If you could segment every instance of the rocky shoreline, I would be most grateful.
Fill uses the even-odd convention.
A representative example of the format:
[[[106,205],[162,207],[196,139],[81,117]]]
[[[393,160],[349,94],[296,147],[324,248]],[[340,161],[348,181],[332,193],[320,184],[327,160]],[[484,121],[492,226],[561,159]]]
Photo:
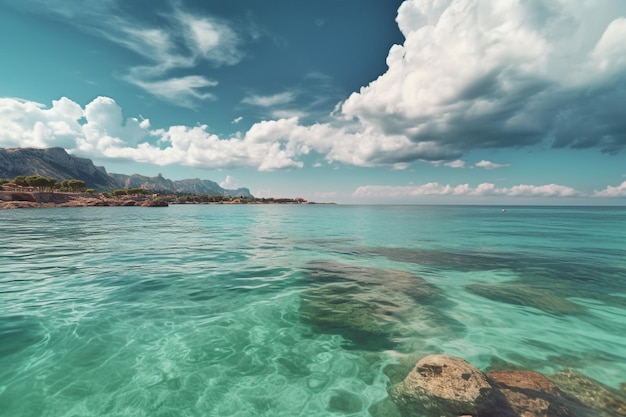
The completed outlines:
[[[261,199],[229,198],[214,202],[195,202],[184,200],[173,196],[147,195],[130,196],[126,195],[114,197],[105,194],[85,193],[43,192],[0,191],[0,209],[37,208],[76,207],[127,207],[131,206],[142,207],[167,207],[171,204],[335,204],[333,203],[315,203],[300,199]]]
[[[569,369],[547,376],[531,370],[492,370],[484,373],[463,359],[440,354],[425,356],[409,371],[403,373],[387,369],[391,382],[389,389],[389,398],[369,409],[373,416],[388,417],[610,417],[626,416],[626,385],[622,384],[618,391]],[[398,378],[399,374],[406,375],[403,379]]]
[[[149,207],[168,207],[167,201],[156,198],[141,196],[108,197],[102,194],[50,192],[5,192],[0,192],[0,209],[35,208],[76,207],[128,206]]]

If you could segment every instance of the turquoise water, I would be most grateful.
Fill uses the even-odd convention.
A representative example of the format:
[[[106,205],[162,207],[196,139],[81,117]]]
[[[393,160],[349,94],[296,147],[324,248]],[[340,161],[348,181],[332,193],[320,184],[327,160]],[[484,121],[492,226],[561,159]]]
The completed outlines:
[[[0,213],[0,416],[369,416],[368,407],[387,397],[384,367],[407,356],[443,352],[462,357],[484,370],[501,362],[550,374],[569,367],[614,388],[626,380],[626,208],[510,207],[505,214],[497,207],[419,206],[173,206],[161,209],[123,207],[8,210]]]

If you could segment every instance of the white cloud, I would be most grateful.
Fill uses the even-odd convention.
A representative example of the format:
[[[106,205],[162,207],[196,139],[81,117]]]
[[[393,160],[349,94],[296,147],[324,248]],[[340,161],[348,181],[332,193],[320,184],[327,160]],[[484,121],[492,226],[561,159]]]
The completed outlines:
[[[305,117],[308,115],[306,112],[299,110],[273,110],[271,113],[272,118],[279,119],[283,119],[296,118],[300,119]]]
[[[508,188],[502,188],[501,191],[504,195],[516,197],[527,196],[557,197],[571,197],[580,196],[581,193],[570,187],[553,184],[546,185],[539,186],[527,185],[519,185]]]
[[[135,145],[141,142],[149,133],[150,121],[147,119],[140,121],[136,118],[128,118],[125,122],[123,119],[122,110],[113,99],[106,97],[98,97],[86,105],[83,113],[86,123],[82,125],[80,134],[75,136],[75,145],[80,151],[88,153],[96,152],[94,153],[103,152],[106,148],[131,145]]]
[[[123,119],[122,110],[112,98],[98,97],[82,109],[78,104],[66,98],[54,102],[49,110],[40,104],[16,99],[1,99],[3,117],[0,121],[0,132],[8,132],[0,138],[0,146],[62,146],[71,151],[78,151],[91,157],[120,158],[163,165],[176,164],[212,169],[239,167],[267,170],[299,168],[303,166],[301,156],[316,152],[329,163],[337,162],[359,166],[385,165],[398,168],[407,168],[403,158],[408,162],[417,154],[422,155],[431,151],[435,156],[438,149],[427,143],[413,143],[403,136],[385,135],[373,127],[361,130],[321,123],[308,126],[301,125],[296,117],[255,123],[246,133],[223,138],[209,132],[206,125],[192,127],[176,126],[151,130],[149,121],[136,118]]]
[[[243,120],[243,118],[244,117],[240,116],[238,117],[237,117],[231,121],[232,122],[230,123],[237,124]]]
[[[626,197],[626,180],[617,186],[608,186],[603,190],[594,192],[594,197],[608,197],[612,198],[621,197]]]
[[[0,146],[13,147],[39,147],[59,146],[69,149],[80,150],[92,155],[97,155],[104,149],[111,147],[137,143],[149,134],[149,120],[133,118],[123,121],[121,108],[111,98],[97,97],[83,109],[75,102],[64,97],[59,100],[54,100],[50,109],[41,104],[18,99],[0,98],[0,113],[4,115],[0,121]]]
[[[265,96],[253,95],[246,97],[242,100],[242,103],[263,107],[270,107],[278,105],[286,104],[292,102],[296,97],[295,93],[288,91],[287,92],[279,93],[273,95]]]
[[[609,24],[591,53],[591,57],[593,58],[593,62],[599,71],[610,74],[623,70],[626,66],[626,42],[623,41],[626,39],[626,16],[622,16],[614,20]]]
[[[83,117],[83,109],[77,104],[66,98],[53,101],[51,108],[47,109],[40,103],[11,98],[0,98],[0,136],[3,146],[10,147],[47,147],[52,141],[57,146],[73,146],[75,137],[81,133],[82,129],[78,121]]]
[[[174,102],[183,107],[192,107],[197,100],[213,99],[215,95],[205,92],[206,88],[217,86],[217,81],[209,80],[201,76],[190,76],[153,81],[144,80],[128,75],[127,80],[132,83],[151,93],[151,94],[164,100]]]
[[[465,168],[466,164],[466,162],[462,160],[457,160],[459,159],[452,161],[444,163],[445,166],[453,168]]]
[[[431,182],[423,185],[399,186],[374,186],[370,185],[358,187],[353,194],[354,197],[365,198],[395,199],[400,198],[420,196],[482,196],[533,197],[573,197],[582,196],[582,193],[570,187],[560,185],[552,184],[538,186],[530,185],[519,185],[508,188],[504,187],[498,187],[491,183],[483,183],[473,188],[468,184],[452,185],[435,182]]]
[[[431,161],[431,164],[435,166],[440,166],[442,165],[447,167],[460,169],[468,167],[467,163],[465,161],[457,159],[452,161],[445,162],[440,160],[436,161]],[[471,168],[477,167],[489,170],[510,166],[510,164],[504,164],[496,163],[486,160],[482,160],[469,166]]]
[[[240,47],[241,41],[230,23],[212,17],[187,13],[178,2],[170,2],[170,11],[158,13],[159,22],[149,23],[123,11],[114,1],[70,3],[52,0],[48,1],[33,1],[38,6],[28,9],[37,12],[52,12],[84,31],[117,44],[137,54],[145,60],[144,64],[128,68],[122,79],[163,100],[186,107],[198,101],[214,98],[205,89],[216,85],[216,82],[200,74],[194,74],[182,77],[173,74],[182,69],[188,70],[203,62],[216,66],[225,65],[232,65],[240,62],[244,55]]]
[[[237,181],[232,176],[228,175],[227,176],[223,181],[219,183],[220,187],[221,187],[225,189],[235,189],[240,188]]]
[[[196,58],[200,57],[219,65],[223,64],[230,65],[238,63],[242,59],[242,54],[238,47],[239,40],[235,32],[226,24],[215,19],[207,17],[198,17],[178,11],[177,18],[183,27],[189,33],[185,40]]]
[[[510,164],[504,164],[496,163],[489,161],[486,160],[482,160],[478,162],[473,166],[489,170],[510,166]]]
[[[626,101],[626,86],[623,76],[626,71],[626,3],[620,0],[603,0],[600,5],[590,2],[563,0],[551,2],[504,0],[407,0],[399,8],[397,22],[406,39],[403,45],[394,45],[387,56],[388,71],[347,99],[341,106],[341,114],[348,119],[357,119],[366,126],[377,125],[386,134],[405,136],[415,143],[429,143],[429,149],[437,149],[439,154],[449,151],[448,160],[469,149],[524,146],[552,140],[555,146],[597,147],[609,152],[616,152],[626,147],[623,119],[612,110]],[[429,154],[417,157],[429,160]]]

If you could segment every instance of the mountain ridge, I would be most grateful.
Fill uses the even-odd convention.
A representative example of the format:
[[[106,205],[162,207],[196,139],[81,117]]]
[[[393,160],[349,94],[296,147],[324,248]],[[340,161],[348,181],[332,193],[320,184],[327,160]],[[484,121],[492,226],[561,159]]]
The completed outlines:
[[[234,197],[253,197],[248,188],[228,189],[223,188],[213,181],[196,178],[192,179],[176,180],[165,179],[160,173],[154,177],[150,177],[137,174],[124,174],[108,173],[104,167],[95,165],[91,159],[74,156],[68,153],[64,148],[55,147],[53,148],[0,148],[0,178],[10,179],[20,176],[39,175],[54,178],[58,181],[76,179],[84,181],[87,188],[91,188],[101,191],[111,191],[115,189],[141,188],[157,192],[167,192],[191,194],[203,194],[220,195]]]

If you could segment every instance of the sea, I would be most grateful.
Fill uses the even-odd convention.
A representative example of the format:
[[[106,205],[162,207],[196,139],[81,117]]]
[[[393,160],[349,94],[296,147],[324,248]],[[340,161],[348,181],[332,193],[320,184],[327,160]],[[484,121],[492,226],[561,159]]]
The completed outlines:
[[[442,353],[463,358],[483,371],[505,368],[534,370],[549,375],[569,368],[614,389],[626,382],[626,207],[447,206],[253,205],[172,205],[166,208],[100,207],[1,210],[0,215],[0,417],[123,416],[375,416],[376,405],[387,398],[391,367],[414,362],[429,354]]]

